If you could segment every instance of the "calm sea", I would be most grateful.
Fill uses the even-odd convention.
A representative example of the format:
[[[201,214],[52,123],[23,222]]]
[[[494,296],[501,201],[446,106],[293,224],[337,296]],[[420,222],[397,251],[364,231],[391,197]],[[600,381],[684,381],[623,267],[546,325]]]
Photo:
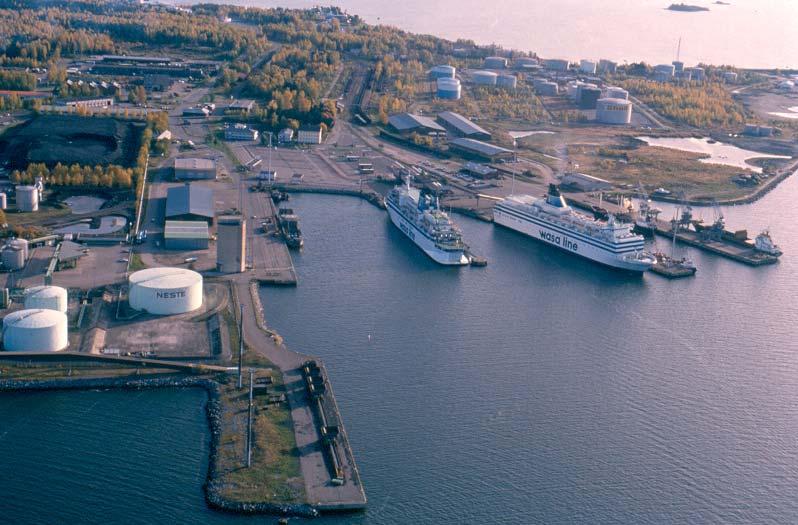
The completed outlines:
[[[211,0],[215,3],[270,7],[276,6],[306,8],[318,5],[337,5],[369,22],[391,25],[414,32],[432,34],[450,39],[467,38],[482,44],[495,44],[514,49],[534,51],[545,57],[598,59],[603,58],[631,62],[643,60],[649,63],[669,63],[676,58],[678,39],[682,38],[681,57],[688,65],[699,62],[757,68],[798,68],[798,32],[794,29],[798,16],[798,2],[791,0],[729,0],[729,5],[720,5],[708,0],[691,0],[684,3],[709,7],[709,12],[686,13],[666,10],[672,0],[405,0],[401,2],[376,0]],[[201,3],[197,1],[169,0],[165,3],[182,4]]]
[[[779,265],[755,269],[690,250],[700,269],[696,278],[671,282],[651,274],[633,279],[556,251],[510,231],[462,217],[456,217],[474,251],[490,259],[488,268],[442,268],[431,262],[388,221],[384,212],[354,198],[305,195],[290,202],[301,217],[306,246],[296,261],[301,283],[296,289],[263,289],[266,317],[292,347],[325,358],[371,504],[364,515],[323,518],[321,524],[604,523],[792,523],[798,522],[798,355],[795,342],[798,335],[798,215],[792,203],[798,195],[798,178],[793,177],[756,204],[724,210],[731,227],[770,228],[786,253]],[[206,509],[201,490],[207,459],[207,431],[201,390],[130,393],[98,392],[0,396],[0,506],[0,521],[17,523],[78,522],[106,523],[273,522],[273,518],[233,518]]]

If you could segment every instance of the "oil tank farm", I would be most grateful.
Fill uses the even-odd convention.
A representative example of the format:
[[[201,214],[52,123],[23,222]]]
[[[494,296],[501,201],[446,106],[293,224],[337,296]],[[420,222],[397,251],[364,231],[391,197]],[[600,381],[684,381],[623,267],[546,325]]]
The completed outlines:
[[[38,190],[35,186],[25,185],[16,186],[16,197],[18,210],[24,212],[34,212],[38,210],[39,204],[39,194]]]
[[[429,73],[429,77],[434,80],[442,78],[455,78],[456,69],[452,66],[448,65],[439,65],[430,69]]]
[[[606,124],[614,124],[623,125],[631,123],[632,107],[632,103],[626,99],[614,98],[602,98],[597,101],[596,110],[596,118],[598,122]]]
[[[25,309],[10,313],[3,320],[3,343],[5,351],[34,352],[50,352],[64,350],[68,345],[67,315],[61,312],[48,309]]]
[[[66,289],[56,286],[37,286],[35,287],[27,288],[24,293],[24,305],[26,309],[41,309],[54,310],[59,312],[66,313],[68,304],[68,294]]]
[[[496,81],[497,87],[508,89],[515,89],[517,86],[517,77],[513,75],[498,75]]]
[[[629,95],[628,91],[622,88],[618,87],[608,87],[606,90],[606,98],[611,98],[628,100]]]
[[[462,87],[460,81],[454,78],[438,78],[437,83],[436,96],[441,99],[452,100],[460,100],[462,93]]]
[[[142,310],[155,315],[170,315],[190,312],[201,307],[203,299],[203,280],[200,274],[189,269],[164,267],[141,270],[129,275],[129,304],[133,309]]]
[[[503,69],[507,67],[508,62],[507,58],[501,57],[491,56],[493,57],[486,57],[484,60],[484,68],[489,69]]]
[[[472,73],[472,79],[474,83],[480,85],[495,86],[496,84],[498,75],[496,73],[489,71],[484,71],[480,70]]]

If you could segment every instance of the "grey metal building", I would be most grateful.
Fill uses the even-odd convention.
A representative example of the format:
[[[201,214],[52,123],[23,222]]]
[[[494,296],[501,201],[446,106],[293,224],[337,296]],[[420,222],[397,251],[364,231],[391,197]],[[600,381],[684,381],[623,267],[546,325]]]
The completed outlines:
[[[169,220],[165,221],[164,238],[165,249],[184,250],[203,250],[208,248],[210,235],[207,222],[200,220],[191,221],[173,220]]]
[[[245,271],[246,267],[246,221],[244,217],[240,215],[224,215],[217,218],[217,270],[224,273],[240,273]]]
[[[206,179],[215,180],[217,175],[217,169],[215,161],[211,159],[195,158],[179,158],[175,160],[174,169],[175,179],[182,180]]]
[[[203,221],[210,225],[213,223],[214,215],[214,207],[213,192],[210,188],[188,183],[182,186],[173,187],[168,189],[165,218],[167,220],[190,221]]]
[[[451,133],[459,137],[464,137],[482,140],[491,140],[491,134],[487,131],[465,117],[455,112],[446,111],[442,112],[437,115],[437,122],[445,128]]]
[[[401,113],[389,116],[388,127],[392,130],[404,134],[409,134],[414,132],[422,134],[427,134],[435,132],[440,132],[445,133],[445,129],[435,122],[432,118],[408,113]]]
[[[449,149],[466,157],[473,158],[478,158],[493,161],[504,159],[506,160],[515,158],[515,152],[511,150],[480,141],[468,138],[458,138],[449,141]]]

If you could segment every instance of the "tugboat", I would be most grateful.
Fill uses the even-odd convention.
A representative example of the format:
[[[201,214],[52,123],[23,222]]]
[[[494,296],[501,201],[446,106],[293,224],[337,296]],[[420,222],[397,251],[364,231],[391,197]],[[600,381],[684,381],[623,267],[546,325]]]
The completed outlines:
[[[651,269],[654,272],[669,278],[676,278],[692,276],[697,272],[697,268],[692,260],[685,257],[679,258],[676,257],[676,246],[677,234],[680,222],[679,218],[679,211],[677,208],[676,217],[671,222],[673,235],[670,256],[660,251],[654,253],[655,262]]]
[[[776,257],[780,257],[783,253],[779,246],[775,244],[770,235],[768,230],[763,230],[755,239],[754,247],[756,251]]]
[[[299,219],[292,209],[288,208],[280,208],[278,211],[278,222],[280,230],[285,240],[287,246],[292,249],[300,249],[303,245],[303,240],[301,231],[299,227]]]

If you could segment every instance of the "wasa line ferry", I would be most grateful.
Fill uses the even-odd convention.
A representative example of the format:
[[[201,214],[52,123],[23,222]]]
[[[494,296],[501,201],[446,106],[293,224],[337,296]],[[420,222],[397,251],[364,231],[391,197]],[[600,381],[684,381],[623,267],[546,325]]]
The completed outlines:
[[[393,223],[431,258],[438,263],[446,265],[464,265],[469,263],[469,259],[465,253],[467,248],[463,242],[461,234],[448,215],[439,209],[437,200],[428,195],[422,195],[419,189],[412,187],[408,178],[406,185],[398,186],[391,190],[386,200],[387,211]]]
[[[555,185],[551,184],[546,198],[537,199],[528,195],[512,195],[499,202],[494,208],[494,222],[565,250],[608,266],[634,272],[645,272],[655,263],[654,257],[644,251],[644,238],[631,232],[632,225],[619,223],[611,214],[606,221],[592,219],[584,215],[574,212],[566,202]]]

